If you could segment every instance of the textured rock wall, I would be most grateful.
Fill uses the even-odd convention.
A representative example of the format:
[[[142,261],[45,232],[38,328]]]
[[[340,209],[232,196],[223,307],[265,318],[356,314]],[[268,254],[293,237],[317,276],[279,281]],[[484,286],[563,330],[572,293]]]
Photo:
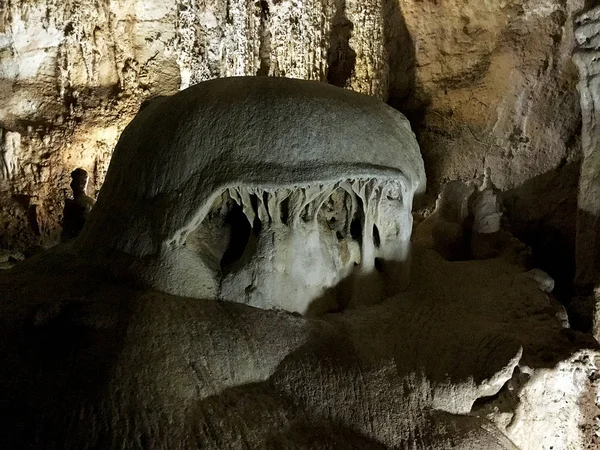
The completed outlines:
[[[577,17],[576,38],[579,46],[574,58],[580,73],[580,82],[578,86],[581,96],[581,102],[583,123],[582,130],[582,159],[578,201],[576,261],[577,265],[576,281],[579,293],[586,297],[588,315],[592,318],[594,335],[600,339],[600,256],[600,135],[598,129],[598,124],[600,117],[600,62],[600,7],[595,7]]]
[[[429,176],[429,193],[423,206],[430,206],[442,182],[448,179],[472,179],[490,167],[495,184],[515,193],[512,210],[524,228],[545,223],[568,241],[573,239],[572,221],[556,219],[556,212],[567,211],[575,193],[546,194],[542,203],[535,194],[528,203],[518,193],[523,185],[537,191],[536,177],[566,175],[565,186],[577,173],[570,169],[579,160],[579,103],[575,89],[576,71],[569,58],[573,47],[572,15],[583,6],[577,1],[528,0],[492,1],[470,0],[257,0],[37,0],[4,0],[0,2],[0,218],[0,247],[24,248],[33,244],[48,245],[57,240],[63,199],[68,194],[69,172],[79,166],[91,172],[91,192],[100,188],[116,138],[146,97],[169,94],[205,79],[235,75],[272,75],[322,80],[383,98],[409,115],[419,136]]]

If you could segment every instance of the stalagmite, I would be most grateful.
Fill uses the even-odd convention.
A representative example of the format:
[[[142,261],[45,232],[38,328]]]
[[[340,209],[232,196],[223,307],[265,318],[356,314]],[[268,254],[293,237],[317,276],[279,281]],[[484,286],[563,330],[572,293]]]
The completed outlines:
[[[136,261],[129,271],[148,285],[170,293],[201,298],[214,296],[263,308],[277,308],[304,313],[340,308],[340,296],[353,305],[378,302],[408,285],[413,194],[424,187],[425,175],[418,145],[405,117],[376,99],[321,83],[287,79],[246,77],[215,80],[197,85],[172,97],[150,101],[126,129],[117,146],[105,184],[80,244],[87,251],[121,255],[121,259],[143,255],[144,263]],[[322,120],[335,117],[335,123]]]

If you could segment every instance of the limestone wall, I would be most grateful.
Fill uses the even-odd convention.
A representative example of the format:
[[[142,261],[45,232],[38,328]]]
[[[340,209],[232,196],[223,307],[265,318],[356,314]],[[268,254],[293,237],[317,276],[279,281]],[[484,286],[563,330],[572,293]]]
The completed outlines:
[[[0,10],[0,247],[25,248],[34,244],[49,245],[57,240],[63,199],[68,194],[69,172],[79,166],[91,172],[91,195],[101,186],[116,138],[146,97],[169,94],[205,79],[233,75],[271,75],[323,80],[382,98],[408,114],[418,135],[428,171],[429,193],[423,205],[429,208],[442,182],[448,179],[472,179],[491,167],[493,180],[501,189],[512,190],[513,213],[526,234],[529,225],[543,223],[560,232],[568,242],[575,233],[570,220],[556,218],[555,211],[573,211],[580,144],[579,98],[575,88],[577,72],[570,58],[574,43],[572,17],[582,6],[579,1],[525,0],[252,0],[2,0]],[[551,187],[562,186],[560,191],[545,193],[543,202],[538,201],[539,176]]]

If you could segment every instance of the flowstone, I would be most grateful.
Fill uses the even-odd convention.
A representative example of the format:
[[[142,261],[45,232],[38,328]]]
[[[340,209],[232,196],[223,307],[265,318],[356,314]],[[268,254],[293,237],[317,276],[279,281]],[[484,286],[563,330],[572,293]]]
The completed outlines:
[[[405,117],[379,100],[322,83],[268,77],[240,77],[203,82],[174,96],[156,99],[146,104],[120,137],[103,187],[80,244],[87,251],[118,257],[133,275],[148,285],[168,293],[199,298],[218,298],[264,308],[277,308],[302,313],[341,308],[341,303],[373,303],[403,289],[408,285],[413,195],[424,188],[425,173],[418,145]]]

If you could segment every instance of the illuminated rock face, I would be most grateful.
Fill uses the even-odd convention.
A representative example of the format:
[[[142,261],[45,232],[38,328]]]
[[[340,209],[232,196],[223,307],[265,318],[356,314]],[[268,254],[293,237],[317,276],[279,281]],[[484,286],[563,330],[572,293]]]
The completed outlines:
[[[78,259],[70,247],[59,248],[0,276],[0,404],[2,448],[159,448],[348,449],[352,448],[503,449],[598,448],[598,353],[596,344],[564,325],[547,294],[551,279],[499,258],[448,263],[430,249],[415,251],[410,288],[381,304],[313,319],[213,299],[309,312],[337,285],[346,303],[365,303],[396,290],[386,288],[387,261],[405,263],[408,201],[414,186],[408,173],[367,171],[315,181],[311,171],[287,186],[275,168],[246,184],[226,165],[231,184],[213,182],[210,167],[199,177],[181,177],[193,156],[158,162],[140,152],[116,178],[115,221],[98,222],[84,245],[87,255],[105,256],[112,270],[130,272],[159,289],[212,300],[189,299],[128,285],[91,259]],[[559,230],[571,239],[578,174],[580,119],[571,54],[574,44],[573,15],[585,2],[577,0],[441,1],[194,1],[190,0],[32,1],[3,2],[0,24],[0,247],[55,243],[69,173],[79,165],[90,171],[93,196],[101,187],[116,140],[146,98],[170,94],[208,79],[238,75],[272,75],[326,81],[383,99],[423,120],[419,132],[433,200],[443,180],[470,179],[491,168],[499,189],[509,189],[507,218],[522,224]],[[594,128],[598,15],[593,10],[578,21],[584,121],[581,204],[583,211],[598,211]],[[595,220],[581,222],[580,275],[594,276]],[[486,232],[495,228],[494,198],[483,197],[479,206],[461,203],[456,213],[475,206]],[[173,137],[150,132],[146,148]],[[340,141],[356,142],[349,126]],[[202,210],[192,221],[177,214]],[[320,119],[311,128],[335,126]],[[160,118],[168,126],[175,114]],[[332,192],[319,208],[320,197]]]
[[[23,250],[33,244],[48,246],[59,241],[60,215],[73,168],[82,167],[90,174],[90,196],[95,197],[101,187],[116,140],[146,98],[169,94],[213,78],[257,74],[325,81],[389,101],[412,119],[428,169],[430,207],[445,180],[473,178],[491,167],[500,190],[516,188],[531,179],[559,168],[558,178],[571,177],[570,163],[578,157],[579,109],[570,54],[573,47],[572,15],[583,1],[517,0],[486,2],[474,0],[422,1],[338,0],[272,1],[176,0],[46,1],[5,1],[0,16],[0,127],[5,130],[0,139],[0,247]],[[551,222],[547,228],[562,230],[570,238],[571,217],[565,218],[564,192],[544,192],[542,205],[521,195],[511,216],[525,223]],[[567,184],[549,183],[551,188]]]
[[[412,200],[415,192],[425,187],[424,167],[417,143],[406,118],[378,100],[322,83],[267,77],[240,77],[203,82],[170,98],[160,98],[145,105],[120,138],[102,190],[81,242],[86,249],[103,252],[120,252],[131,257],[143,257],[143,263],[136,263],[131,270],[150,286],[174,294],[203,298],[216,296],[265,308],[280,308],[304,313],[318,299],[324,308],[337,308],[338,286],[344,280],[344,297],[379,300],[407,286],[412,224]]]
[[[242,301],[254,306],[304,312],[312,305],[312,310],[337,309],[345,296],[351,303],[380,300],[407,285],[412,219],[410,207],[413,201],[398,180],[391,179],[362,179],[269,191],[258,188],[233,188],[225,195],[235,202],[229,210],[229,218],[233,210],[241,209],[246,218],[245,227],[232,227],[229,233],[231,245],[238,245],[238,259],[225,261],[223,257],[235,247],[229,247],[214,263],[223,270],[219,296],[224,300]],[[213,235],[213,243],[223,242],[223,231],[227,232],[227,227],[219,226],[221,232]],[[206,236],[202,223],[197,231],[202,237],[192,238],[198,240]],[[337,286],[343,281],[346,287]],[[215,244],[208,243],[209,250]],[[247,231],[240,237],[238,233]]]

